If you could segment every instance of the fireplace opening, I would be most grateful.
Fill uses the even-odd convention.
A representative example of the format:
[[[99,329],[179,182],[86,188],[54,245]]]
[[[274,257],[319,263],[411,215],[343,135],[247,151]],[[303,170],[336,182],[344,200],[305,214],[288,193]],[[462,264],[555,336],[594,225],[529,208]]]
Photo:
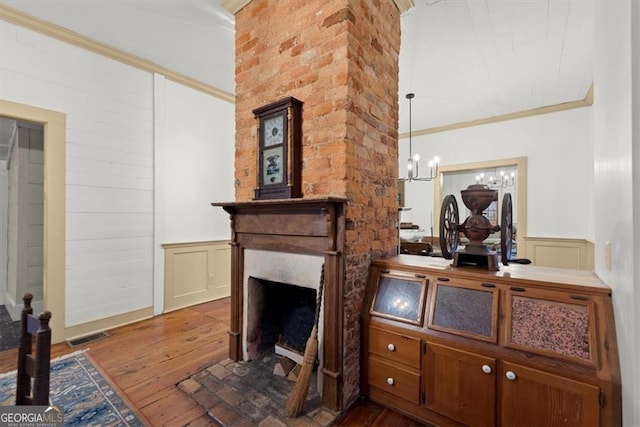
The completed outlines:
[[[315,289],[250,277],[248,281],[247,343],[248,357],[252,360],[267,352],[273,351],[290,356],[295,360],[297,355],[301,358],[314,323],[317,293]]]

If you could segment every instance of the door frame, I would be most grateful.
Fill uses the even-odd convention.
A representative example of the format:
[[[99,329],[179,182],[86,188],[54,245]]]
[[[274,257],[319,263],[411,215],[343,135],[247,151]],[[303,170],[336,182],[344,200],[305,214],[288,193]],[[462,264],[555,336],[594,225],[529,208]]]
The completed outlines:
[[[54,111],[0,99],[0,115],[20,120],[25,120],[40,123],[44,126],[44,209],[43,274],[43,294],[44,308],[52,312],[50,323],[53,343],[65,341],[65,296],[66,234],[65,230],[66,218],[66,145],[66,114]]]

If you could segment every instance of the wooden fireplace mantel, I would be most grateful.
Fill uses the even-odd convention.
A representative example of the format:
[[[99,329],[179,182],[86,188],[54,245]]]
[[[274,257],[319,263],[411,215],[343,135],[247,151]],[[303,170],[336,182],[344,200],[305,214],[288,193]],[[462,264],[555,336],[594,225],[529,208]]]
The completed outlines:
[[[242,360],[244,249],[252,249],[323,256],[325,276],[323,306],[324,318],[323,329],[323,404],[332,410],[341,411],[342,397],[343,297],[342,293],[345,279],[344,253],[345,239],[345,211],[347,199],[338,197],[286,199],[210,203],[215,207],[221,207],[230,214],[231,226],[231,314],[229,336],[229,357],[235,361]]]
[[[232,227],[232,243],[256,249],[312,254],[322,254],[326,251],[342,251],[344,227],[343,210],[347,200],[343,198],[330,197],[326,198],[286,199],[220,203],[212,203],[213,206],[220,206],[231,215]],[[342,238],[342,242],[337,241]]]

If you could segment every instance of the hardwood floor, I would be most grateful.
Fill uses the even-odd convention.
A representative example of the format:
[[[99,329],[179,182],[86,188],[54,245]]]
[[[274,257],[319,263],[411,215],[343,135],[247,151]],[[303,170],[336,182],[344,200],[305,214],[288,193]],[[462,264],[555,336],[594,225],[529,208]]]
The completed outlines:
[[[110,336],[71,348],[65,343],[57,344],[52,347],[52,358],[86,348],[90,356],[110,379],[122,390],[153,426],[202,426],[215,424],[205,411],[184,393],[177,388],[176,384],[203,369],[227,357],[228,342],[229,298],[179,310],[109,331]],[[362,401],[354,405],[336,425],[344,427],[363,426],[401,426],[412,427],[420,424],[370,402]],[[16,369],[17,348],[0,352],[0,373]]]

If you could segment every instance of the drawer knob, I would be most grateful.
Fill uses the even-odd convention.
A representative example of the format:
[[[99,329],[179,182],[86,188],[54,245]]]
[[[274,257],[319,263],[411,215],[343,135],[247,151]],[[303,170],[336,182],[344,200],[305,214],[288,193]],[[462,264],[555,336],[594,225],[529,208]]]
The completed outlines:
[[[395,352],[396,348],[394,344],[390,343],[389,343],[387,347],[389,351],[393,352],[394,350]]]
[[[506,374],[505,373],[507,379],[512,381],[516,379],[517,376],[516,375],[513,371],[507,371]]]
[[[393,378],[392,377],[388,377],[390,378],[387,378],[387,384],[390,385],[394,385],[395,382]]]
[[[492,371],[492,367],[486,364],[482,366],[482,371],[486,374],[490,374]]]

